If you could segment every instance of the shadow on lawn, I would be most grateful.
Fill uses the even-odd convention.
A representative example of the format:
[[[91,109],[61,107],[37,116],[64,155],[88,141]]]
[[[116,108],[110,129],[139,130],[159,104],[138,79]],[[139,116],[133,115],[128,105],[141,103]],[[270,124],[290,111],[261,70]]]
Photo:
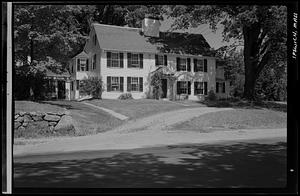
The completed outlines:
[[[141,187],[163,187],[206,188],[210,187],[219,188],[239,187],[272,188],[284,188],[286,184],[286,143],[278,143],[274,144],[240,143],[232,145],[198,145],[172,146],[156,148],[160,150],[142,149],[127,151],[122,151],[112,156],[99,158],[102,152],[98,152],[98,158],[93,157],[88,159],[76,160],[64,160],[53,162],[27,163],[14,163],[14,188],[23,187],[39,188],[48,187],[56,188],[60,187],[69,188],[103,188],[120,187],[118,188]]]
[[[248,101],[226,100],[219,100],[217,101],[208,101],[198,102],[199,104],[203,104],[209,107],[220,107],[224,108],[228,107],[240,109],[263,109],[265,108],[276,111],[287,112],[287,105],[273,102],[268,102],[256,101],[252,102]]]

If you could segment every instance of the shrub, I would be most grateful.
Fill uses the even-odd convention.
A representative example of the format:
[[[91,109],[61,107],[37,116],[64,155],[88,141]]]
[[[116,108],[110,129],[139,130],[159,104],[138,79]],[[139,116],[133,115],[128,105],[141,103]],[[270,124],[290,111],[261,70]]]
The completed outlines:
[[[100,77],[90,77],[81,81],[80,80],[80,85],[79,90],[82,92],[92,96],[94,98],[102,99],[103,85],[102,78]]]
[[[121,94],[118,98],[118,99],[123,100],[129,99],[133,99],[132,94],[130,93],[125,93]]]
[[[210,90],[208,93],[207,99],[210,101],[215,101],[217,99],[216,95],[213,90]]]

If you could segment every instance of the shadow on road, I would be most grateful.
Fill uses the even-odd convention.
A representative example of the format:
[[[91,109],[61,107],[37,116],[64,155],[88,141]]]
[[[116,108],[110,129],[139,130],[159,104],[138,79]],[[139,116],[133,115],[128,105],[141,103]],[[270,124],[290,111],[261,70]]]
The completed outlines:
[[[193,188],[207,188],[211,187],[218,188],[238,187],[273,188],[284,188],[286,184],[286,143],[279,142],[274,144],[244,143],[239,143],[231,145],[191,145],[159,147],[155,148],[121,151],[107,157],[101,157],[101,152],[96,152],[99,154],[90,158],[71,160],[64,160],[52,162],[24,163],[16,162],[14,165],[14,185],[16,188],[21,187],[47,187],[56,188],[60,187],[91,188],[106,188],[117,187],[121,188],[152,187],[165,187],[172,188],[176,187]]]

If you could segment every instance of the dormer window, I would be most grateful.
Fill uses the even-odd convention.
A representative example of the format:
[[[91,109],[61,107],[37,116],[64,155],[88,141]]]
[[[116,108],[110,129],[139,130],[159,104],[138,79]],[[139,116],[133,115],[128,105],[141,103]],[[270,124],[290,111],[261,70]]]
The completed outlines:
[[[86,71],[87,61],[88,60],[79,58],[78,60],[77,58],[77,71]]]

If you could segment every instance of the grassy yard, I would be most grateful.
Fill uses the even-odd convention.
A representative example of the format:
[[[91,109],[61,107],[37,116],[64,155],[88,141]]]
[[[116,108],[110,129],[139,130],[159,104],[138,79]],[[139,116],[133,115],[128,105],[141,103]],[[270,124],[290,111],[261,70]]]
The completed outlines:
[[[23,111],[26,112],[38,112],[36,111],[45,112],[54,112],[63,111],[66,109],[68,110],[73,120],[74,124],[73,124],[76,130],[75,135],[70,133],[69,137],[70,136],[79,136],[95,134],[100,132],[104,132],[122,124],[124,121],[119,120],[103,111],[85,105],[79,102],[71,101],[44,101],[40,102],[24,101],[15,101],[15,112]],[[35,132],[40,132],[37,130],[28,130],[24,133],[27,133],[31,135],[27,135],[25,134],[24,138],[38,138],[53,137],[57,137],[56,135],[49,132],[41,134],[32,134]]]
[[[279,112],[270,110],[254,109],[235,109],[237,110],[223,111],[205,114],[201,116],[194,118],[189,121],[175,125],[170,129],[185,130],[196,130],[201,132],[205,132],[217,130],[243,129],[260,128],[283,128],[287,127],[287,114],[283,112]]]
[[[174,110],[185,108],[187,108],[185,106],[167,101],[160,100],[144,99],[119,100],[115,100],[104,99],[100,100],[90,100],[86,102],[102,107],[110,109],[116,112],[120,113],[129,117],[132,119],[135,119],[152,115],[158,113]]]
[[[45,103],[41,102],[23,101],[15,101],[15,113],[18,112],[22,111],[27,112],[38,112],[36,111],[45,112],[57,112],[65,110],[62,107]]]

